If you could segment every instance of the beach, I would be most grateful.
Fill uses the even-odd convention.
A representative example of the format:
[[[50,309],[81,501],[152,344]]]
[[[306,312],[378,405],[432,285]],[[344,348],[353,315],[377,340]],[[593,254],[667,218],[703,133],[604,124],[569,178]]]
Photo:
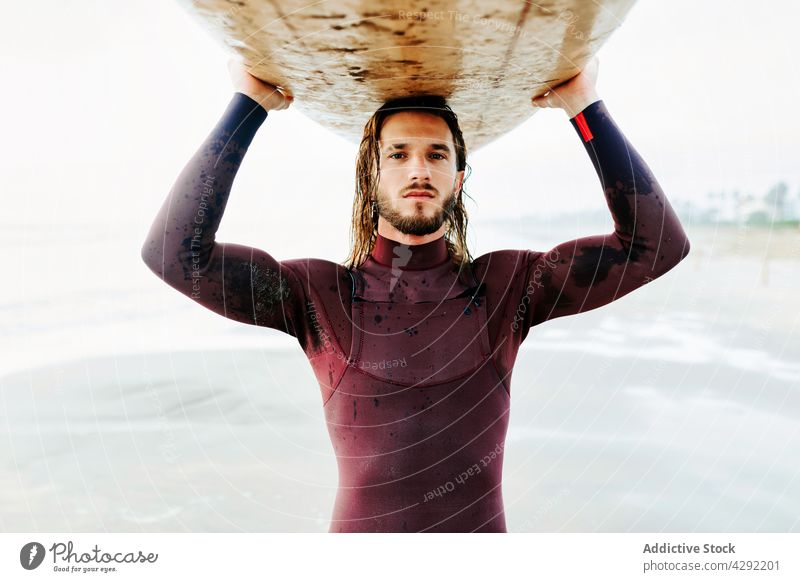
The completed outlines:
[[[33,285],[36,277],[63,278],[56,261],[45,275],[26,268],[31,256],[14,259],[23,274],[1,300],[4,360],[0,372],[0,522],[1,531],[148,532],[186,531],[327,532],[337,484],[336,460],[327,434],[319,389],[306,358],[291,336],[228,321],[197,306],[144,273],[125,280],[138,250],[135,236],[106,247],[92,245],[93,261],[124,255],[125,262],[87,278],[71,277],[55,289]],[[700,227],[689,230],[693,250],[687,259],[663,277],[601,309],[547,322],[532,329],[520,352],[511,382],[511,420],[505,452],[503,493],[509,532],[729,532],[800,532],[800,335],[797,291],[800,287],[800,232]],[[511,231],[482,232],[499,248],[534,248],[573,234],[569,229],[522,241]],[[77,235],[70,240],[72,257],[88,251],[90,243]],[[34,257],[39,247],[32,237],[25,250]]]

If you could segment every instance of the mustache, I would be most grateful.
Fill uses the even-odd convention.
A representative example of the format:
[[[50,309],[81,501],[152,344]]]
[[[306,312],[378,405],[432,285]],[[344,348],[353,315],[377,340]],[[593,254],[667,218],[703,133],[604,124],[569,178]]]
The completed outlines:
[[[430,191],[435,193],[439,193],[435,188],[429,185],[421,185],[413,184],[404,190],[403,194],[413,191]]]

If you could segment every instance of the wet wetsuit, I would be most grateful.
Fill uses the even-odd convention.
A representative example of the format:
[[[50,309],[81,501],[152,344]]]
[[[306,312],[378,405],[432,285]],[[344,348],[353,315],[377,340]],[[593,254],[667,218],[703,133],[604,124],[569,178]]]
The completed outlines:
[[[245,94],[235,93],[222,118],[184,169],[157,216],[141,252],[147,265],[171,286],[214,312],[236,321],[273,328],[295,336],[318,378],[327,425],[339,467],[339,486],[330,528],[332,532],[506,531],[501,485],[504,443],[507,430],[512,368],[520,345],[532,327],[547,320],[600,307],[662,275],[686,256],[690,247],[685,233],[653,174],[614,123],[602,101],[596,101],[570,120],[598,173],[615,225],[613,233],[576,239],[547,250],[498,250],[480,256],[466,269],[453,266],[443,238],[418,246],[403,245],[379,235],[368,261],[352,271],[332,261],[307,258],[279,261],[260,249],[214,241],[234,178],[246,150],[268,113]]]

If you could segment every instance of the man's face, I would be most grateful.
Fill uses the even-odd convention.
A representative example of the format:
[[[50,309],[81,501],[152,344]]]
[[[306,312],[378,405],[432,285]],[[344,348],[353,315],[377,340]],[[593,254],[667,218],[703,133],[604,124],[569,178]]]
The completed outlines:
[[[384,122],[379,143],[381,153],[379,178],[377,190],[379,215],[402,233],[416,235],[426,235],[438,231],[457,201],[456,194],[460,188],[464,172],[456,170],[455,148],[449,127],[443,119],[433,114],[411,111],[404,111],[389,116]]]

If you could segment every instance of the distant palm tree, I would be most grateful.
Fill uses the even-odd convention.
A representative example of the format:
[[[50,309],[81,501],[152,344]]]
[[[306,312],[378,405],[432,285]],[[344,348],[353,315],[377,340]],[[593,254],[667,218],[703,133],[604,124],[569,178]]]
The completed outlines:
[[[785,220],[786,201],[788,194],[788,185],[782,181],[770,188],[763,198],[768,208],[772,209],[773,220],[777,222]]]

